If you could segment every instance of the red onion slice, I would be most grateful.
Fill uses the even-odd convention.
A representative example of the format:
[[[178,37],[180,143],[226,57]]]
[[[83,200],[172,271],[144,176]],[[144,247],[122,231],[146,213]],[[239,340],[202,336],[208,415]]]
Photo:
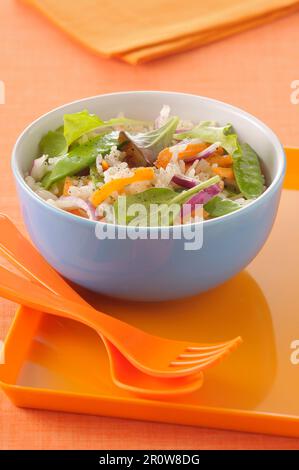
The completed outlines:
[[[172,182],[184,188],[189,189],[199,184],[199,182],[189,177],[183,175],[179,175],[177,174],[173,176],[171,182]]]

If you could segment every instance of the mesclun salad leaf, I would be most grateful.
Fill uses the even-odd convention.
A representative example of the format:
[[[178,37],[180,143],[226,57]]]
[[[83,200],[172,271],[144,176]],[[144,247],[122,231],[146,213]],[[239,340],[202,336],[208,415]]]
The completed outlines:
[[[159,152],[163,149],[171,144],[173,137],[175,131],[179,122],[179,117],[173,117],[166,122],[162,127],[143,133],[139,133],[135,135],[132,135],[128,133],[121,133],[120,137],[122,142],[128,141],[123,147],[123,148],[127,153],[128,162],[138,160],[139,164],[140,164],[142,160],[144,165],[151,164],[154,162]]]
[[[64,135],[68,145],[70,145],[85,134],[87,134],[103,125],[104,123],[99,117],[93,114],[89,114],[88,110],[84,110],[84,111],[76,113],[64,115]]]
[[[207,202],[204,206],[205,211],[212,217],[219,217],[235,211],[239,209],[240,209],[241,205],[236,202],[232,200],[228,199],[224,199],[218,196],[216,196]]]
[[[111,151],[112,146],[117,145],[117,137],[114,132],[109,134],[101,135],[88,141],[87,143],[77,146],[65,156],[57,162],[52,171],[46,174],[42,180],[42,184],[45,189],[49,189],[55,182],[67,176],[71,176],[94,164],[98,155],[98,154],[105,155]]]
[[[41,140],[39,145],[40,153],[49,157],[55,157],[63,155],[67,153],[68,149],[67,141],[62,133],[58,131],[49,131]]]
[[[126,151],[126,159],[128,164],[132,167],[140,167],[148,165],[147,156],[147,151],[139,148],[127,134],[125,131],[121,131],[118,138],[122,151]]]
[[[140,127],[148,125],[148,122],[122,117],[113,118],[106,121],[101,120],[97,115],[89,114],[87,110],[76,113],[64,115],[64,126],[62,126],[56,131],[64,133],[68,145],[70,145],[81,137],[94,131],[96,131],[100,133],[111,130],[115,127],[121,127],[125,128],[130,127]]]
[[[264,178],[262,174],[258,154],[249,146],[251,145],[245,143],[239,145],[237,150],[233,154],[233,169],[236,181],[239,189],[246,199],[256,198],[262,194],[264,190]]]
[[[202,141],[210,143],[220,142],[222,147],[230,154],[231,154],[237,150],[238,143],[238,139],[237,134],[233,133],[233,129],[231,124],[221,127],[217,127],[215,122],[211,121],[202,121],[199,125],[194,127],[192,130],[179,134],[175,134],[175,138],[178,140],[182,140],[188,138],[200,138]]]

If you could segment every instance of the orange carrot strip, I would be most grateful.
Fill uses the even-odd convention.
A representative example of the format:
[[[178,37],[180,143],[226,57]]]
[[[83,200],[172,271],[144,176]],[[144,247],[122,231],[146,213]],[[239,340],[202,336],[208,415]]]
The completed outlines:
[[[231,167],[233,162],[232,156],[230,155],[219,155],[215,154],[205,159],[211,164],[217,164],[221,167]]]
[[[190,143],[185,146],[181,144],[177,146],[182,145],[183,149],[178,152],[178,158],[183,159],[190,158],[194,156],[198,153],[204,150],[208,145],[204,143]],[[159,154],[155,163],[156,168],[165,168],[171,160],[173,153],[176,149],[173,147],[169,147],[162,150]]]
[[[152,180],[154,177],[154,172],[152,168],[138,168],[134,171],[134,175],[130,177],[116,179],[108,182],[94,192],[91,198],[92,204],[96,207],[108,197],[115,191],[120,191],[126,186],[135,182],[143,181],[148,180]]]
[[[224,154],[224,148],[220,146],[220,148],[219,146],[215,152],[215,154],[222,155]]]
[[[102,163],[102,167],[104,171],[108,169],[109,167],[109,165],[107,161],[103,160]]]
[[[212,168],[213,172],[220,176],[222,178],[234,180],[234,173],[232,169],[233,168],[229,168],[215,167],[216,168]]]
[[[172,153],[169,148],[164,148],[159,154],[156,161],[155,162],[155,166],[158,168],[166,168],[166,167],[171,160],[173,154]]]
[[[72,185],[72,179],[70,177],[66,177],[65,180],[63,188],[63,196],[69,196],[69,189]]]

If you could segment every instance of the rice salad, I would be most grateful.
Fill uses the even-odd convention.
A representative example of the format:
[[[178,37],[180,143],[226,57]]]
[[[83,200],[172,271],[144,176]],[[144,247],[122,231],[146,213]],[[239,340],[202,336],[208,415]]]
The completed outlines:
[[[249,144],[240,142],[232,124],[221,126],[215,121],[184,121],[172,115],[170,107],[165,104],[154,122],[134,120],[121,115],[106,121],[86,110],[64,116],[63,125],[43,136],[39,145],[39,153],[25,179],[30,188],[41,198],[57,208],[91,220],[112,223],[130,224],[134,221],[140,225],[151,225],[147,217],[150,205],[154,205],[159,215],[157,221],[162,224],[161,212],[174,203],[180,209],[167,220],[167,225],[179,223],[189,223],[200,206],[200,217],[205,220],[222,216],[235,211],[259,197],[265,191],[265,181],[261,168],[259,156]],[[146,209],[142,216],[135,216],[127,209],[135,204],[140,204]],[[120,211],[124,201],[126,209],[125,215]]]

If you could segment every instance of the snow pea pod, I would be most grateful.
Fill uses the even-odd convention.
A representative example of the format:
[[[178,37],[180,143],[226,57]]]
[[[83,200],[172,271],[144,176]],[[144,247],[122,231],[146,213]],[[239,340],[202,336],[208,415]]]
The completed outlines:
[[[258,155],[248,144],[244,143],[239,145],[237,150],[233,154],[233,169],[236,181],[240,191],[246,199],[256,198],[262,194],[264,190],[264,178],[262,174]]]
[[[108,154],[113,146],[118,144],[117,135],[116,133],[109,133],[111,134],[101,135],[88,141],[87,143],[77,146],[61,159],[57,162],[52,171],[46,174],[42,180],[42,184],[46,190],[48,189],[56,182],[67,176],[72,176],[95,163],[96,159],[99,154],[104,155]]]

